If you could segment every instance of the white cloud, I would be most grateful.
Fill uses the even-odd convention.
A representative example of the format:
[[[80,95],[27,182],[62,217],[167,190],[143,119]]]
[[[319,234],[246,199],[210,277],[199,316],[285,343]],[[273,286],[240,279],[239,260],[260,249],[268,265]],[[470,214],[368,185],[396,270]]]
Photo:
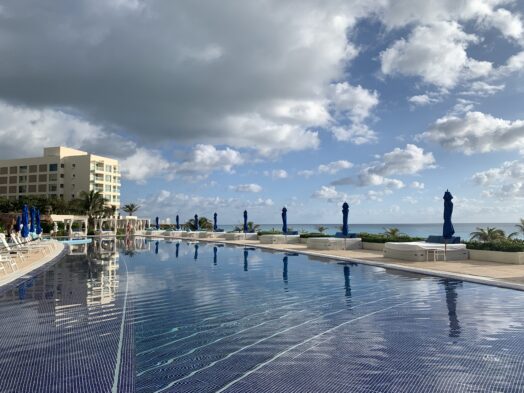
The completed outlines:
[[[282,169],[274,169],[276,170],[268,171],[264,171],[264,175],[272,177],[274,179],[284,179],[288,177],[288,173],[286,170]]]
[[[346,193],[338,191],[335,186],[321,186],[321,188],[312,194],[312,198],[319,199],[334,203],[338,203],[347,202],[351,204],[359,204],[362,198],[358,195],[350,195]]]
[[[229,188],[234,191],[238,192],[242,192],[257,193],[262,191],[262,187],[259,185],[254,183],[250,183],[248,184],[242,184],[234,186],[230,186]]]
[[[449,150],[459,151],[469,155],[476,153],[485,153],[493,151],[506,150],[520,150],[524,149],[524,121],[520,120],[510,121],[494,117],[490,115],[479,112],[467,112],[464,117],[450,116],[446,116],[437,120],[434,125],[425,132],[417,136],[417,138],[436,143]]]
[[[401,74],[421,77],[424,82],[445,88],[452,88],[462,79],[470,79],[488,75],[492,68],[491,63],[468,58],[466,50],[470,42],[478,42],[478,36],[464,33],[458,23],[448,21],[446,22],[438,22],[428,25],[415,27],[407,39],[401,39],[397,41],[390,47],[381,53],[381,60],[382,72],[387,75]]]
[[[519,199],[524,198],[524,162],[521,160],[516,160],[514,161],[506,161],[499,167],[493,168],[483,171],[475,173],[472,177],[474,183],[483,187],[483,195],[489,197],[496,197],[500,199]]]
[[[331,92],[330,97],[336,113],[341,113],[345,114],[354,122],[359,123],[363,121],[369,116],[371,111],[379,102],[378,93],[375,91],[370,91],[359,85],[357,86],[353,86],[346,82],[342,82],[331,85]]]
[[[461,93],[461,94],[466,95],[478,96],[483,97],[487,96],[492,95],[500,91],[504,90],[505,86],[504,84],[493,85],[483,81],[474,81],[471,85],[468,90]]]
[[[334,161],[327,164],[323,164],[319,165],[318,169],[318,173],[325,173],[334,174],[341,170],[346,169],[353,167],[352,163],[346,160],[337,160],[339,161]]]
[[[378,160],[367,164],[364,164],[358,174],[358,178],[348,177],[337,180],[331,183],[333,185],[355,184],[359,186],[384,186],[388,188],[394,188],[398,189],[406,186],[400,179],[391,178],[388,176],[412,175],[435,166],[435,160],[433,154],[430,152],[425,153],[423,149],[413,144],[407,144],[404,149],[396,148],[392,151],[384,154],[383,156],[377,156]]]
[[[308,178],[314,175],[316,172],[312,170],[302,170],[297,172],[297,174],[300,176],[304,176],[302,177]]]
[[[523,34],[523,23],[518,14],[513,14],[506,9],[500,8],[485,16],[482,22],[489,27],[493,27],[499,30],[504,36],[518,40],[522,38]]]
[[[206,176],[215,171],[233,172],[233,168],[244,163],[244,159],[239,152],[228,147],[222,150],[218,149],[212,145],[198,144],[193,149],[185,158],[182,162],[173,164],[173,172],[177,174],[189,175],[198,174],[208,177]]]
[[[365,124],[355,123],[348,127],[335,126],[330,129],[332,133],[336,140],[343,141],[347,141],[352,143],[358,145],[375,142],[378,138],[376,132],[370,129]]]
[[[124,177],[140,184],[146,183],[147,179],[158,175],[164,173],[169,170],[170,165],[167,161],[163,159],[160,153],[155,151],[142,148],[137,148],[137,150],[130,156],[120,161],[121,172]]]
[[[417,189],[421,190],[425,188],[425,187],[424,183],[418,181],[414,181],[410,184],[410,188]]]
[[[438,100],[434,98],[432,98],[426,94],[422,94],[424,95],[416,95],[409,98],[408,101],[414,105],[419,106],[424,106],[428,105],[432,103],[438,102]]]
[[[473,101],[461,98],[456,99],[456,103],[453,107],[449,113],[449,115],[455,116],[459,116],[465,113],[469,112],[474,108],[477,103]]]
[[[410,204],[417,204],[418,202],[419,201],[415,198],[411,196],[407,196],[403,198],[402,197],[402,201]]]

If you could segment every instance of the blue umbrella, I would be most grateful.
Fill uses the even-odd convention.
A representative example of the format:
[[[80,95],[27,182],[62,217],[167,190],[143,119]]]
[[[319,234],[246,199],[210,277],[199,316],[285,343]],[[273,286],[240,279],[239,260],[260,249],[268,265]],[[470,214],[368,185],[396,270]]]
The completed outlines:
[[[159,248],[159,243],[157,240],[155,243],[155,254],[158,254]]]
[[[27,205],[23,205],[22,216],[22,224],[21,235],[23,238],[27,238],[29,234],[29,214]]]
[[[179,230],[180,230],[179,217],[178,213],[176,216],[176,229]]]
[[[216,265],[217,265],[217,253],[218,249],[215,245],[215,247],[213,247],[213,264]]]
[[[156,224],[156,228],[157,230],[160,229],[159,219],[158,215],[155,219]]]
[[[453,205],[452,201],[453,197],[451,193],[447,190],[444,195],[443,200],[444,198],[444,212],[443,216],[444,220],[443,229],[443,239],[451,239],[455,233],[453,225],[451,221],[453,210]]]
[[[197,260],[198,258],[198,251],[199,245],[197,244],[195,244],[194,249],[194,260]]]
[[[285,235],[287,232],[287,209],[285,206],[282,210],[282,215],[281,213],[283,225],[282,226],[282,231]]]
[[[246,209],[243,214],[244,221],[243,226],[244,233],[247,233],[248,231],[248,223],[247,225],[248,219],[248,214]]]
[[[342,233],[344,237],[347,237],[349,232],[348,221],[349,205],[345,201],[343,205],[342,208],[343,218]]]
[[[176,248],[175,257],[178,258],[179,256],[179,248],[180,244],[178,243],[176,243]]]
[[[31,207],[30,210],[30,220],[31,218],[30,227],[30,232],[33,233],[35,232],[35,213],[36,211],[34,207]]]
[[[19,216],[17,216],[16,222],[14,228],[15,231],[18,232],[20,231],[21,227],[21,217]]]
[[[40,218],[40,211],[38,208],[36,211],[36,234],[39,235],[42,233],[42,230]]]
[[[284,256],[283,259],[283,279],[284,283],[288,284],[288,256]]]
[[[248,271],[248,250],[246,249],[244,249],[244,271]]]
[[[218,230],[217,221],[217,213],[215,212],[213,217],[214,219],[213,231],[217,231]]]
[[[200,230],[199,229],[199,219],[197,214],[195,214],[194,219],[195,232],[196,231]]]

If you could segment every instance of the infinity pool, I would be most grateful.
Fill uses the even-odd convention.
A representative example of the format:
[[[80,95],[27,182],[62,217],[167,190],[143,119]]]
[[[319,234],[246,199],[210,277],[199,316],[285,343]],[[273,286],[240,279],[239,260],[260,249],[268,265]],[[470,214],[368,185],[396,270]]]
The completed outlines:
[[[395,392],[524,392],[524,293],[516,291],[383,269],[370,266],[315,259],[306,256],[200,243],[195,244],[158,242],[138,238],[131,240],[97,240],[23,283],[0,291],[0,392]]]

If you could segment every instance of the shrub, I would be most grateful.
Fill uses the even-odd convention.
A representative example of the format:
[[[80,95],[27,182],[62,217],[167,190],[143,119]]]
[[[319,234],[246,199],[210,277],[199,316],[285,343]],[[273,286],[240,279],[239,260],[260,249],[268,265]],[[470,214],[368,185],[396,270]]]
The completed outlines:
[[[304,233],[300,234],[300,238],[305,238],[322,237],[334,237],[331,235],[326,234],[318,232],[316,233]]]
[[[406,235],[402,234],[397,236],[388,236],[384,234],[379,234],[361,233],[356,236],[361,238],[363,242],[375,243],[398,242],[424,241],[426,239],[419,237],[413,237]]]
[[[278,231],[274,229],[270,230],[262,231],[257,232],[258,236],[265,235],[273,235],[282,234],[282,231]]]
[[[524,241],[517,239],[504,239],[501,240],[486,242],[471,241],[466,243],[468,249],[479,250],[495,251],[512,252],[524,252]]]

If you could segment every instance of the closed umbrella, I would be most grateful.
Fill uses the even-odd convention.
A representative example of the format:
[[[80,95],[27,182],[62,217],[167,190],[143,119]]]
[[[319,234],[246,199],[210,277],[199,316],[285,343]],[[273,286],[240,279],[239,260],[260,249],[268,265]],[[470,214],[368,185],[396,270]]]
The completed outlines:
[[[287,255],[283,257],[283,280],[286,285],[288,282],[288,257]]]
[[[248,214],[246,209],[243,214],[244,223],[243,224],[243,229],[244,233],[247,233],[248,231]]]
[[[217,265],[217,253],[218,249],[215,245],[215,247],[213,247],[213,264],[216,265]]]
[[[40,211],[38,208],[36,211],[36,234],[39,235],[42,233],[41,223],[40,216]]]
[[[198,258],[198,250],[199,246],[200,245],[196,244],[194,246],[194,260],[197,260]]]
[[[20,232],[21,226],[21,217],[19,216],[17,216],[16,222],[14,228],[15,232]]]
[[[175,247],[176,247],[175,257],[178,258],[179,256],[179,248],[180,244],[178,243],[177,242]]]
[[[31,207],[30,210],[30,230],[28,230],[32,233],[36,232],[35,231],[35,222],[36,224],[35,213],[36,211],[34,207]]]
[[[213,231],[217,231],[218,230],[217,221],[217,213],[215,212],[213,217],[214,221],[213,227]]]
[[[199,219],[197,214],[195,214],[194,219],[194,223],[195,231],[198,231],[200,229],[199,226]]]
[[[244,271],[248,271],[248,250],[246,249],[245,248],[243,253],[244,255]]]
[[[348,221],[349,205],[345,201],[343,205],[342,208],[343,218],[342,233],[344,237],[347,237],[349,233]]]
[[[157,230],[160,229],[159,219],[158,215],[155,219],[156,224],[156,228]]]
[[[179,230],[180,230],[179,217],[178,213],[176,216],[176,229]]]
[[[27,238],[29,234],[29,213],[27,205],[23,205],[22,216],[22,224],[21,235],[23,238]]]
[[[443,235],[445,246],[445,257],[446,259],[447,245],[447,241],[451,239],[455,233],[453,225],[451,221],[453,210],[453,203],[452,201],[453,197],[451,193],[447,190],[444,195],[443,200],[444,198],[444,212],[443,216],[444,220],[443,229]]]
[[[285,235],[286,234],[288,229],[287,228],[287,209],[285,206],[282,210],[282,215],[281,213],[282,219],[282,231]]]
[[[157,240],[155,243],[155,254],[158,254],[159,248],[159,243]]]

